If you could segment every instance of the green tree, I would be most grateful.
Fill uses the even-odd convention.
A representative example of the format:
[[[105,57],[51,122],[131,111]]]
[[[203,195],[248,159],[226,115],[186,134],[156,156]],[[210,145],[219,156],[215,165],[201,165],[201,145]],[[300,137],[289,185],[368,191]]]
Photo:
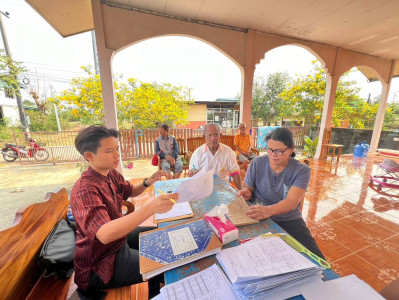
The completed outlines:
[[[323,109],[326,85],[326,75],[318,62],[314,61],[314,69],[313,73],[303,77],[296,78],[294,82],[280,95],[284,99],[283,116],[298,117],[304,120],[305,125],[318,125],[320,121]],[[348,80],[349,71],[343,74],[338,82],[335,99],[332,122],[336,126],[340,126],[345,122],[349,122],[349,124],[356,128],[367,128],[373,126],[378,106],[372,103],[371,104],[360,98],[358,94],[360,90],[355,81]]]
[[[12,97],[22,86],[20,82],[18,77],[26,71],[26,69],[22,67],[20,63],[15,61],[10,57],[6,55],[4,50],[0,50],[0,88],[2,89]]]
[[[260,77],[256,77],[254,82],[252,96],[252,114],[254,119],[262,120],[265,124],[269,124],[274,121],[277,121],[280,117],[282,113],[282,109],[284,104],[284,99],[279,95],[287,88],[287,84],[290,82],[290,78],[288,74],[283,72],[277,72],[267,76],[266,78]]]
[[[188,89],[181,87],[177,87],[170,84],[144,83],[139,82],[133,78],[129,78],[126,83],[118,83],[117,78],[114,78],[114,88],[118,113],[118,120],[122,128],[151,128],[156,127],[158,123],[166,122],[172,125],[187,124],[187,107],[190,102],[188,99]],[[104,123],[104,112],[101,89],[101,82],[99,76],[93,72],[91,67],[81,67],[87,73],[87,77],[76,78],[72,80],[70,89],[51,99],[51,101],[58,104],[61,109],[72,108],[71,112],[85,124],[100,123]]]

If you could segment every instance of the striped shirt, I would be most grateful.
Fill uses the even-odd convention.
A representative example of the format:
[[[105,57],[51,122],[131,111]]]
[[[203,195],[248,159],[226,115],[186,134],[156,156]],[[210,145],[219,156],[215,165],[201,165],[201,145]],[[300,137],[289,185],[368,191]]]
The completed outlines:
[[[132,186],[129,182],[124,180],[123,176],[115,170],[111,170],[107,176],[101,174],[89,167],[75,184],[71,192],[71,206],[76,222],[76,247],[74,259],[75,279],[77,286],[84,290],[88,288],[91,272],[92,270],[102,279],[104,283],[108,283],[113,275],[115,255],[125,241],[126,237],[112,242],[106,245],[102,244],[96,237],[97,232],[101,226],[109,222],[122,216],[122,202],[130,197],[132,193]]]

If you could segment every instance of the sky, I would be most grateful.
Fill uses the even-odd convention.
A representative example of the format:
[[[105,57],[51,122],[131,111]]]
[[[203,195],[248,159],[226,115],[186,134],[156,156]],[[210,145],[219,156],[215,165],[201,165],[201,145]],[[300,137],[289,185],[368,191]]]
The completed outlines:
[[[190,88],[192,98],[201,101],[213,101],[219,98],[233,98],[241,93],[241,73],[238,67],[226,56],[211,46],[193,38],[171,36],[151,39],[131,46],[119,52],[114,56],[113,65],[114,74],[122,75],[124,79],[134,78],[144,82],[165,82]],[[9,18],[3,17],[3,21],[13,59],[22,63],[29,70],[27,75],[32,86],[39,86],[41,92],[46,91],[49,97],[53,93],[58,93],[69,88],[69,83],[72,78],[85,75],[80,67],[84,65],[94,65],[91,33],[82,33],[65,39],[58,33],[23,0],[0,0],[0,10],[10,14]],[[302,48],[294,46],[286,46],[274,49],[265,54],[265,58],[256,67],[255,76],[266,76],[275,72],[287,72],[290,76],[303,75],[310,73],[313,68],[311,63],[315,58],[311,53]],[[360,94],[361,98],[376,97],[381,93],[381,86],[379,82],[368,83],[366,78],[359,72],[353,72],[350,78],[356,80],[361,89]],[[399,77],[392,81],[389,102],[393,99],[395,92],[399,90]],[[2,40],[0,42],[0,48],[4,48]],[[399,99],[399,91],[395,97]]]

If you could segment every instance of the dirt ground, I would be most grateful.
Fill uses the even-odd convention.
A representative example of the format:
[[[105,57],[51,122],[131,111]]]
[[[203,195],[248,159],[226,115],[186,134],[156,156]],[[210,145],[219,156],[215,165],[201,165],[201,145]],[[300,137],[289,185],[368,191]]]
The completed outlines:
[[[28,206],[34,203],[42,202],[48,192],[53,192],[66,187],[68,194],[81,173],[81,169],[85,169],[85,166],[74,163],[35,165],[22,165],[18,162],[8,163],[2,160],[0,162],[0,207],[1,211],[0,226],[0,231],[12,225],[17,210]],[[123,169],[123,176],[128,180],[138,178],[145,178],[151,176],[158,168],[153,166],[150,159],[141,159],[133,161],[134,167],[131,169]]]

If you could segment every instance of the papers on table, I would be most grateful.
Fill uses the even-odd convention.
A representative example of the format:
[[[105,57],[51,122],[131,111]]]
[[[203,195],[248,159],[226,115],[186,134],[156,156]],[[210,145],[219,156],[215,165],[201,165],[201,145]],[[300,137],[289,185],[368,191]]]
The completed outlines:
[[[234,292],[230,283],[219,267],[215,263],[214,265],[200,272],[190,276],[184,279],[169,285],[167,285],[161,289],[161,298],[158,300],[191,300],[195,299],[208,300],[224,299],[235,300],[239,299]]]
[[[213,189],[213,175],[214,171],[212,170],[206,172],[204,168],[203,168],[194,176],[182,182],[177,191],[179,194],[179,198],[178,203],[185,202],[195,201],[203,199],[207,197],[212,193]]]
[[[266,297],[266,295],[271,294],[291,286],[311,280],[319,280],[323,269],[307,259],[288,245],[278,237],[265,238],[256,242],[246,243],[239,246],[222,250],[216,257],[222,266],[226,274],[232,283],[235,291],[242,299],[250,299],[258,297]]]
[[[169,221],[173,220],[186,218],[195,216],[194,215],[190,205],[189,202],[185,202],[181,203],[175,203],[171,210],[165,213],[161,214],[155,214],[154,218],[155,222],[160,222]]]
[[[367,284],[354,275],[350,275],[348,276],[328,281],[315,283],[307,285],[301,288],[301,292],[305,299],[310,300],[333,300],[337,299],[344,300],[361,299],[376,300],[385,299]]]

